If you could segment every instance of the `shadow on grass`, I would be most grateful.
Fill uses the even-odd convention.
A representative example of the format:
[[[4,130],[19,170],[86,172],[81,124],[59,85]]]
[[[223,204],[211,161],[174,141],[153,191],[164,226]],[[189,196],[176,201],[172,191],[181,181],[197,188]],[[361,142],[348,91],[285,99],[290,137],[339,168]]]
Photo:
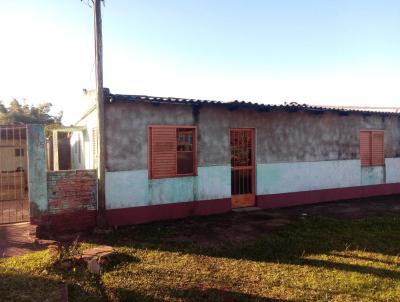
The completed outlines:
[[[63,301],[62,299],[65,295],[64,287],[66,286],[61,283],[48,278],[29,275],[28,274],[14,273],[0,273],[0,301],[42,301],[44,296],[50,301]]]
[[[127,253],[121,252],[116,252],[116,253],[108,257],[108,261],[106,263],[103,267],[103,271],[105,272],[113,270],[117,267],[140,262],[140,259],[134,256]]]
[[[192,302],[282,302],[284,301],[289,302],[294,300],[270,298],[266,298],[255,295],[247,294],[223,289],[209,288],[193,288],[179,289],[163,288],[161,297],[155,297],[131,290],[129,290],[122,288],[118,288],[114,290],[116,296],[115,300],[120,301],[131,301],[156,302],[167,301],[164,299],[168,298],[168,301],[174,298],[174,301],[182,299],[186,300],[188,299]]]
[[[229,225],[229,215],[216,218],[204,218],[190,219],[174,222],[156,223],[132,227],[120,230],[106,236],[94,239],[96,243],[104,243],[116,246],[143,249],[150,249],[210,256],[237,259],[307,265],[315,267],[334,268],[339,270],[355,272],[400,280],[400,273],[391,270],[355,264],[338,263],[329,261],[307,259],[306,256],[317,254],[332,254],[349,250],[358,250],[392,256],[400,255],[400,217],[396,216],[375,217],[362,219],[343,220],[315,217],[309,217],[286,226],[272,233],[267,233],[257,239],[239,242],[220,241],[220,243],[213,246],[203,246],[202,241],[197,239],[215,235],[215,225]],[[372,261],[379,262],[379,258]],[[217,224],[212,220],[217,220]]]

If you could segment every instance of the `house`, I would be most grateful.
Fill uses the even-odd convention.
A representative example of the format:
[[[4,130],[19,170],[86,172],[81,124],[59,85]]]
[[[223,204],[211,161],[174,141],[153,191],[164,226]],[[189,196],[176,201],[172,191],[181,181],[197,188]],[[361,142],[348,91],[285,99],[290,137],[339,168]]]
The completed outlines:
[[[105,104],[105,170],[106,217],[110,225],[134,224],[158,220],[179,218],[191,215],[204,215],[228,212],[233,208],[254,206],[262,208],[269,208],[400,193],[400,114],[393,112],[381,112],[300,105],[295,103],[280,105],[270,105],[240,102],[225,102],[115,94],[107,92]],[[86,168],[95,168],[97,145],[96,111],[94,106],[75,124],[85,130],[74,134],[71,139],[73,151],[73,167]]]
[[[27,148],[26,133],[26,129],[24,126],[6,125],[1,125],[0,128],[0,202],[13,200],[27,197],[27,175],[26,173],[27,169],[26,152]]]

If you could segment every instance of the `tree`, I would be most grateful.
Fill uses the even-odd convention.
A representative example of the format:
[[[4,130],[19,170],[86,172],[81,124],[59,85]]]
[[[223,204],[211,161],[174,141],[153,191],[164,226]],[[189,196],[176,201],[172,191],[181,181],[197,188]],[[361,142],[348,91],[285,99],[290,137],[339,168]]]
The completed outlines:
[[[7,113],[7,108],[4,106],[3,101],[0,100],[0,114],[3,114]]]
[[[26,104],[22,105],[15,99],[13,99],[8,107],[4,106],[4,105],[0,100],[0,125],[30,124],[34,123],[37,124],[42,124],[49,125],[54,124],[61,125],[61,121],[63,113],[61,112],[56,115],[50,114],[52,103],[44,103],[37,105],[30,105],[30,106]]]

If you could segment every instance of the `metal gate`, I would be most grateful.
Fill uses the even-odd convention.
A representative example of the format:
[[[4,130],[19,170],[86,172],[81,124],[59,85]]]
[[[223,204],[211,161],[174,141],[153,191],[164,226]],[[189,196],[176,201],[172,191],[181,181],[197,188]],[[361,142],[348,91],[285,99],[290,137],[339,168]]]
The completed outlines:
[[[253,206],[255,205],[255,184],[254,180],[255,176],[254,161],[254,129],[249,129],[230,129],[230,136],[231,158],[231,183],[232,205],[233,208]]]
[[[21,222],[25,221],[29,221],[28,180],[27,182],[27,132],[26,126],[21,126],[0,126],[0,224]]]

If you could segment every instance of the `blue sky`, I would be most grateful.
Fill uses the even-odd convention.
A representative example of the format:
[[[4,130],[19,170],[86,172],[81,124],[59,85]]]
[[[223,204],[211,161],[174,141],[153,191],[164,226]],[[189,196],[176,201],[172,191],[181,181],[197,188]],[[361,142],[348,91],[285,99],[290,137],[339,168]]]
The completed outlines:
[[[107,0],[103,10],[104,54],[104,83],[115,93],[142,94],[226,100],[235,99],[268,103],[278,103],[296,101],[300,103],[342,105],[400,106],[400,1],[312,0],[236,0],[228,1],[190,0],[126,1]],[[56,111],[64,110],[67,124],[76,120],[87,105],[82,98],[82,88],[92,88],[94,84],[93,22],[91,9],[78,0],[61,1],[1,0],[0,5],[0,99],[8,101],[12,96],[31,102],[52,101]]]

